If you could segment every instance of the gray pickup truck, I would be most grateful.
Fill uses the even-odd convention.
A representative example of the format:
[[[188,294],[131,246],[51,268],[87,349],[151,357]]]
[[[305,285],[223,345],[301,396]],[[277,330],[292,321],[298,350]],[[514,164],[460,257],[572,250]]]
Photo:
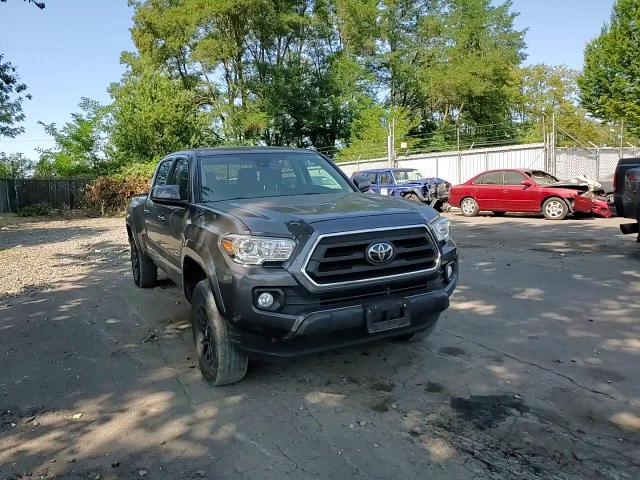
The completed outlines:
[[[619,160],[614,176],[614,198],[616,209],[618,216],[636,220],[632,223],[627,223],[619,225],[621,230],[624,234],[637,234],[637,241],[640,242],[640,158],[625,158]]]
[[[249,357],[283,358],[392,337],[406,340],[431,333],[440,315],[449,305],[449,298],[457,284],[458,251],[450,236],[450,222],[431,208],[414,202],[367,194],[370,184],[364,177],[351,180],[328,159],[311,150],[275,148],[234,148],[226,149],[204,149],[174,153],[161,160],[154,175],[150,193],[131,197],[126,217],[134,281],[141,289],[155,285],[158,267],[180,287],[191,304],[193,336],[202,375],[215,386],[237,382],[245,376]]]

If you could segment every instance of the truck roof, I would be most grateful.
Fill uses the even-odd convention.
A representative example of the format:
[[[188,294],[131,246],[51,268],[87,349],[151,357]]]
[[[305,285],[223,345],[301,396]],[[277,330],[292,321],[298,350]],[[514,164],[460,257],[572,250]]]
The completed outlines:
[[[185,151],[186,152],[192,152],[199,156],[208,155],[241,153],[262,153],[266,152],[275,153],[295,152],[299,153],[318,154],[317,150],[285,147],[251,146],[245,147],[210,147],[194,149]]]

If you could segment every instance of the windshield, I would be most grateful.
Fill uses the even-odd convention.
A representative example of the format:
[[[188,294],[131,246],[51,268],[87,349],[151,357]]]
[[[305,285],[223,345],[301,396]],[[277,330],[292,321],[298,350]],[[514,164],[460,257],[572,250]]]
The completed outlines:
[[[559,182],[557,178],[543,171],[531,171],[526,173],[539,185],[548,185]]]
[[[419,171],[415,170],[409,171],[395,171],[394,173],[397,183],[407,183],[412,181],[416,181],[424,178]]]
[[[319,155],[292,151],[294,152],[233,152],[201,157],[201,180],[202,202],[208,202],[226,200],[281,196],[306,195],[355,191],[334,166]]]

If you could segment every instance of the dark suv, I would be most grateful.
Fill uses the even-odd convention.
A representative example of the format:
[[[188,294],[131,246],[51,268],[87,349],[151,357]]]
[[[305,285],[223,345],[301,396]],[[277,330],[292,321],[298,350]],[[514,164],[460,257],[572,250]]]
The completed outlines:
[[[193,335],[203,376],[217,385],[232,384],[245,376],[249,356],[286,357],[390,337],[409,338],[432,331],[441,312],[447,308],[457,280],[457,250],[449,235],[450,223],[426,205],[364,193],[371,185],[359,177],[353,183],[326,158],[310,150],[262,148],[239,149],[207,149],[174,153],[159,162],[150,193],[133,197],[128,208],[126,220],[135,283],[141,288],[155,285],[158,266],[181,287],[192,306]]]

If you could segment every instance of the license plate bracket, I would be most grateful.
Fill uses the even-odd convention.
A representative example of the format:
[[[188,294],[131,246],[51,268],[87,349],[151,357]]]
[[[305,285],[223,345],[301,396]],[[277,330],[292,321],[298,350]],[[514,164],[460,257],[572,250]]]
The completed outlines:
[[[368,333],[375,333],[394,329],[409,326],[411,322],[409,304],[405,299],[391,299],[368,304],[365,305],[365,314]]]

